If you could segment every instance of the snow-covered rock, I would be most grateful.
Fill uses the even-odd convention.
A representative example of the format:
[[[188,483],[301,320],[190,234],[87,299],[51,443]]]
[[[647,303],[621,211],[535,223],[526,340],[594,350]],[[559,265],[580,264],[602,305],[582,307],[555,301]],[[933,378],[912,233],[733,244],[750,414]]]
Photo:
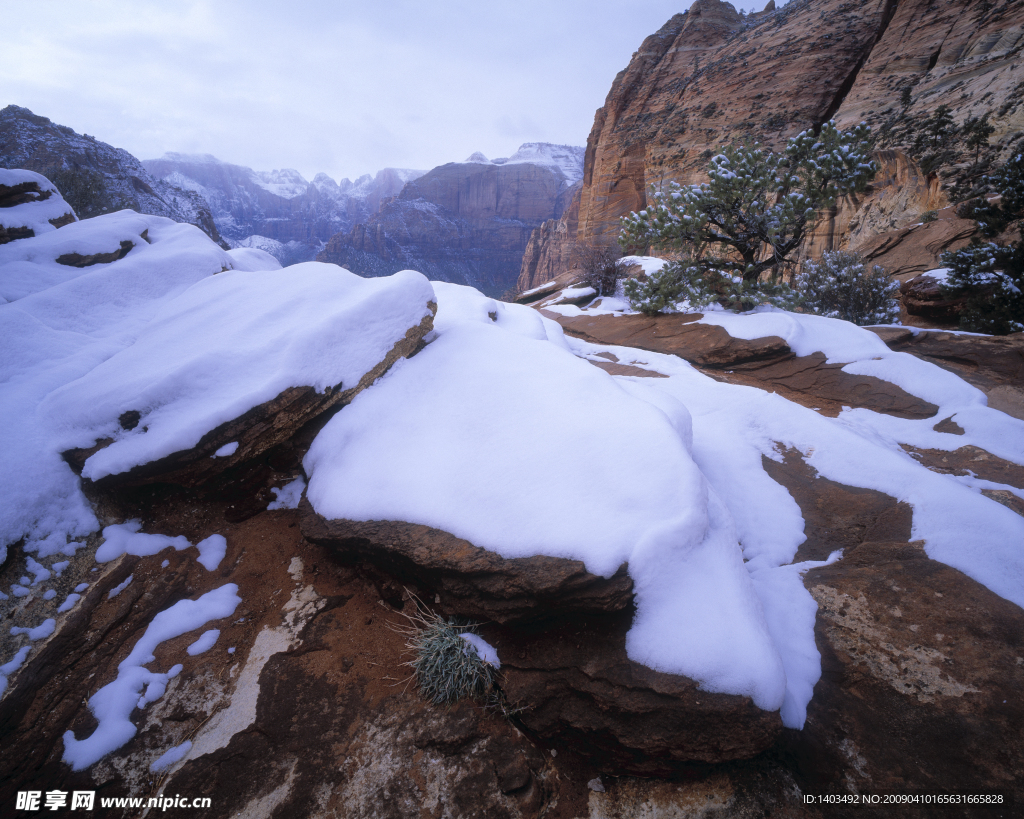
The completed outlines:
[[[0,244],[45,233],[77,220],[74,210],[64,200],[55,186],[43,176],[32,171],[0,169]]]

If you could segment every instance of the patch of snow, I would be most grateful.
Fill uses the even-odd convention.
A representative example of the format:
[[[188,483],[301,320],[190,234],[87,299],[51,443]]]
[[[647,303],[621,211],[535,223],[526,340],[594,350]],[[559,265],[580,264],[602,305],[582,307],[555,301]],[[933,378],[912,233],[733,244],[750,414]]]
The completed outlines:
[[[77,593],[70,593],[63,603],[58,607],[57,612],[61,613],[69,611],[81,599],[81,595]]]
[[[240,246],[228,251],[231,258],[233,269],[240,271],[255,272],[253,271],[280,269],[282,266],[280,261],[268,251],[254,246]]]
[[[267,509],[269,510],[286,509],[297,509],[302,495],[306,487],[306,483],[303,477],[299,476],[282,488],[272,487],[271,491],[275,496],[275,500],[269,503]]]
[[[116,440],[86,460],[82,476],[96,480],[195,446],[207,432],[272,399],[290,387],[312,386],[318,391],[353,386],[428,314],[433,292],[424,276],[409,270],[388,277],[365,279],[333,265],[311,262],[276,271],[228,272],[202,280],[165,306],[130,345],[74,382],[52,392],[42,403],[40,414],[64,432],[56,447],[60,450],[85,445],[106,436]],[[132,431],[121,429],[118,418],[131,407],[143,410],[140,422]]]
[[[540,554],[582,560],[590,572],[608,577],[627,562],[635,587],[637,615],[627,638],[628,656],[658,670],[690,676],[708,690],[749,695],[761,708],[779,709],[786,687],[782,662],[773,644],[726,506],[697,469],[687,445],[690,416],[681,402],[665,396],[653,404],[548,338],[548,328],[536,312],[515,304],[497,312],[480,293],[452,285],[435,288],[439,304],[433,341],[414,358],[404,361],[330,420],[314,441],[303,463],[309,482],[306,498],[327,518],[359,520],[402,520],[436,527],[509,558]],[[518,486],[517,504],[509,504],[501,487]],[[601,441],[615,441],[616,458],[609,458]],[[512,308],[535,313],[530,321]],[[525,520],[518,509],[531,508]]]
[[[96,561],[102,563],[109,562],[124,554],[141,557],[154,555],[168,547],[173,547],[177,552],[188,548],[192,545],[184,536],[171,537],[164,535],[153,535],[140,532],[142,521],[132,520],[125,523],[108,526],[103,529],[104,542],[96,551]]]
[[[220,635],[220,629],[210,629],[202,634],[198,639],[186,648],[186,652],[191,656],[201,654],[213,647]]]
[[[500,669],[501,665],[496,649],[477,634],[470,632],[464,632],[458,636],[467,643],[466,651],[472,648],[481,661],[491,666],[496,669]]]
[[[82,376],[130,344],[164,305],[196,282],[230,266],[230,257],[197,228],[167,219],[124,211],[71,224],[50,233],[0,246],[0,281],[19,288],[18,300],[0,306],[0,416],[5,420],[0,449],[0,491],[5,501],[0,507],[0,561],[6,552],[5,545],[25,537],[25,549],[40,559],[58,553],[71,554],[83,544],[68,542],[97,530],[99,524],[79,487],[79,480],[61,456],[53,435],[60,432],[61,419],[40,417],[36,409],[47,395]],[[118,248],[121,240],[134,241],[135,247],[120,261],[77,268],[55,262],[60,254],[106,252]],[[140,239],[145,230],[150,242]]]
[[[0,666],[0,698],[5,693],[8,686],[8,678],[21,667],[31,650],[31,646],[24,646],[19,649],[11,660]]]
[[[88,706],[99,724],[89,737],[78,741],[71,730],[64,734],[64,760],[76,771],[83,770],[126,743],[136,734],[137,729],[130,720],[131,713],[138,704],[144,686],[165,684],[177,666],[165,674],[150,671],[142,667],[155,659],[154,650],[163,642],[197,629],[211,621],[231,616],[241,601],[236,584],[226,584],[201,596],[196,600],[182,600],[156,615],[127,658],[118,665],[118,678],[97,691],[89,700]]]
[[[182,759],[192,749],[192,743],[189,739],[182,743],[169,749],[151,764],[149,770],[154,773],[159,773],[169,768]]]
[[[51,600],[55,598],[57,594],[56,590],[52,589],[44,591],[43,598],[45,600]]]
[[[117,596],[129,586],[133,580],[133,575],[129,575],[126,579],[108,592],[108,599],[111,599]]]
[[[36,183],[40,191],[51,193],[46,199],[39,199],[4,208],[0,213],[0,224],[7,228],[29,228],[38,236],[58,230],[49,220],[56,220],[69,213],[78,221],[72,208],[63,198],[60,192],[46,177],[31,171],[19,169],[0,169],[0,185],[12,187],[24,183]],[[2,279],[0,279],[0,293],[6,298],[6,287],[2,287]]]
[[[196,560],[209,571],[214,571],[223,559],[226,553],[227,546],[227,542],[225,537],[219,534],[214,534],[197,543],[196,546],[201,556]]]
[[[56,626],[56,621],[52,618],[48,618],[38,626],[33,628],[25,627],[12,627],[10,633],[15,636],[23,634],[33,641],[45,638],[50,636],[54,633]]]
[[[52,564],[50,568],[58,578],[60,576],[64,569],[66,569],[69,564],[70,566],[70,561],[60,561]]]
[[[228,457],[234,454],[237,450],[239,446],[239,442],[236,441],[228,443],[217,449],[212,457]]]
[[[82,582],[75,587],[74,592],[81,593],[87,589],[89,584],[85,582]]]

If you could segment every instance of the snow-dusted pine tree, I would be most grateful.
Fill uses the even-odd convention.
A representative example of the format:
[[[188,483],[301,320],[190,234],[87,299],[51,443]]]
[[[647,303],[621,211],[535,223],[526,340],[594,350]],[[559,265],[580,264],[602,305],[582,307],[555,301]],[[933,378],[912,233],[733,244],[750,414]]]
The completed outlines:
[[[623,218],[620,243],[627,252],[653,248],[681,251],[689,258],[683,278],[697,276],[703,280],[698,289],[734,289],[738,278],[747,301],[751,300],[767,277],[778,283],[793,263],[791,259],[822,211],[833,206],[840,196],[863,189],[878,169],[870,159],[870,129],[865,123],[844,132],[828,121],[817,135],[808,130],[791,139],[781,155],[755,146],[728,146],[710,160],[708,183],[686,187],[671,182],[665,189],[651,191],[648,208]]]

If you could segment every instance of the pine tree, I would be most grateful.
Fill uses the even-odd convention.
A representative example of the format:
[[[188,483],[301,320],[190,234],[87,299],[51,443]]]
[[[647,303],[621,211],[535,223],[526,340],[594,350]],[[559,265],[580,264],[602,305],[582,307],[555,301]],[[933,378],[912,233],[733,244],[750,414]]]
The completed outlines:
[[[664,190],[651,192],[647,209],[623,218],[619,242],[627,250],[642,250],[648,247],[680,251],[689,258],[673,275],[680,281],[689,281],[694,292],[734,291],[733,301],[757,303],[757,291],[777,290],[785,270],[793,265],[792,258],[822,211],[835,205],[839,197],[863,189],[876,173],[876,166],[870,159],[870,130],[865,123],[847,131],[839,131],[832,121],[822,126],[819,135],[807,130],[790,140],[783,153],[774,153],[755,146],[728,146],[710,159],[708,183],[685,188],[673,182]],[[762,279],[767,276],[772,280],[771,289]]]

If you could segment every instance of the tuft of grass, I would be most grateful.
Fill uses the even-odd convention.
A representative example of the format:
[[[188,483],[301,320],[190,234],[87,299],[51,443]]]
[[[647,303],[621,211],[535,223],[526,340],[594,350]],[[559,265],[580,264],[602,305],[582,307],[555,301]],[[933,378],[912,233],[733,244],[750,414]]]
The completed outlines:
[[[418,608],[414,614],[401,613],[408,622],[407,626],[393,628],[407,638],[406,646],[414,658],[405,664],[414,670],[410,679],[415,679],[424,697],[434,703],[441,705],[452,704],[465,697],[486,701],[496,696],[496,673],[492,666],[480,658],[474,647],[459,635],[475,632],[477,624],[444,617],[425,609],[420,600],[411,594]]]

